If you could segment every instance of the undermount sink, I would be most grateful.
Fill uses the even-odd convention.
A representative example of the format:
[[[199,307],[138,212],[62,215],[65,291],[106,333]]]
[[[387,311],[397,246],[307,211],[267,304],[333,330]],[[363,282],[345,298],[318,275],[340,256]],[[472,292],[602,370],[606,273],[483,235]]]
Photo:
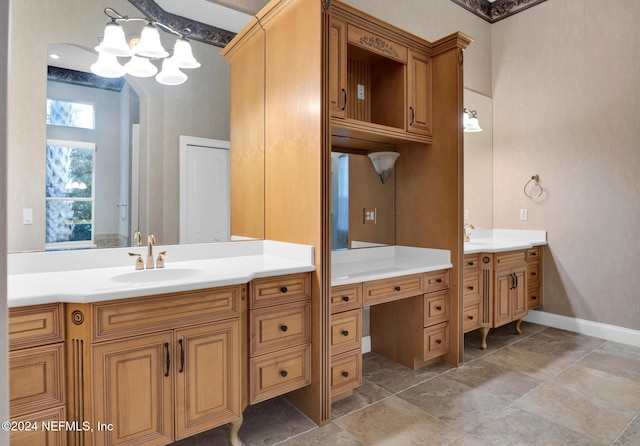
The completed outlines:
[[[114,276],[110,278],[111,281],[125,283],[140,283],[170,281],[180,280],[195,277],[205,273],[204,269],[192,268],[174,268],[170,269],[156,269],[135,271]]]

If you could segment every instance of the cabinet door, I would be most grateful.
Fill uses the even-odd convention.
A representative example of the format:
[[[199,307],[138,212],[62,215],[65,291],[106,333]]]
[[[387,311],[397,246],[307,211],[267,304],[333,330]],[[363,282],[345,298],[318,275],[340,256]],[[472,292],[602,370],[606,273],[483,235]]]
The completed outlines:
[[[498,327],[510,322],[512,313],[511,308],[512,302],[511,293],[514,283],[511,271],[509,270],[496,272],[495,286],[494,327]]]
[[[240,324],[238,319],[212,324],[176,330],[174,371],[176,378],[176,439],[181,439],[202,431],[210,429],[232,421],[240,416]]]
[[[407,100],[408,113],[407,118],[407,131],[425,135],[432,135],[432,120],[431,97],[432,86],[431,63],[430,59],[426,54],[410,50],[408,61],[407,90],[408,97]]]
[[[526,267],[512,270],[515,278],[516,286],[512,291],[513,299],[513,309],[512,320],[520,319],[526,315],[528,311],[527,300],[527,289],[525,281],[526,273]]]
[[[331,116],[339,117],[343,118],[346,117],[347,85],[347,34],[347,27],[345,22],[332,18],[330,20],[329,45],[329,100]]]
[[[95,420],[113,425],[113,430],[96,432],[95,445],[107,445],[142,444],[146,446],[167,444],[173,442],[173,401],[172,388],[173,374],[170,363],[176,359],[171,354],[172,332],[163,332],[152,335],[142,336],[96,345],[93,349],[94,391],[94,402]]]

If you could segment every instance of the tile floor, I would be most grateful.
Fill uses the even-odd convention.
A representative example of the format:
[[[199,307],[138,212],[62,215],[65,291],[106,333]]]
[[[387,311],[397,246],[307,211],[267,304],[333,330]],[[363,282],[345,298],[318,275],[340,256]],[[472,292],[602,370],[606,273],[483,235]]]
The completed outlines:
[[[415,372],[373,353],[366,354],[363,359],[363,384],[351,397],[335,403],[332,408],[332,424],[319,428],[281,397],[246,408],[240,436],[247,446],[281,445],[285,446],[428,445],[545,445],[640,445],[640,348],[633,347],[539,325],[523,323],[521,336],[514,335],[512,324],[490,332],[487,350],[479,350],[480,338],[476,331],[465,336],[465,365],[457,369],[444,365],[431,366]],[[224,426],[179,442],[174,446],[228,445],[228,427]]]

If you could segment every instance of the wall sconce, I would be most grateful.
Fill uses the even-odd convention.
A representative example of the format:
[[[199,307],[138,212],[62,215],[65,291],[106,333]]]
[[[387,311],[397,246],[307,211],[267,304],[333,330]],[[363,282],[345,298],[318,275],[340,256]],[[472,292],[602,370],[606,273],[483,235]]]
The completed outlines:
[[[393,169],[395,163],[397,159],[400,155],[398,152],[375,152],[368,155],[372,161],[374,168],[376,172],[379,176],[383,184],[387,181]]]
[[[463,120],[464,132],[479,132],[483,131],[479,124],[477,117],[477,110],[470,110],[465,107],[463,115]]]
[[[104,13],[112,20],[106,25],[101,43],[95,48],[98,52],[98,61],[89,67],[93,73],[99,76],[111,78],[121,77],[127,74],[138,77],[150,77],[155,75],[158,82],[165,85],[178,85],[187,81],[187,75],[179,69],[199,68],[201,64],[193,57],[191,46],[185,37],[192,32],[187,28],[178,31],[168,25],[145,18],[124,16],[111,8],[105,8]],[[127,41],[121,23],[134,22],[145,22],[139,37],[132,37]],[[158,29],[178,36],[171,55],[162,46]],[[162,60],[162,70],[158,74],[158,69],[150,60]],[[130,61],[123,66],[118,61],[117,57],[131,57]]]

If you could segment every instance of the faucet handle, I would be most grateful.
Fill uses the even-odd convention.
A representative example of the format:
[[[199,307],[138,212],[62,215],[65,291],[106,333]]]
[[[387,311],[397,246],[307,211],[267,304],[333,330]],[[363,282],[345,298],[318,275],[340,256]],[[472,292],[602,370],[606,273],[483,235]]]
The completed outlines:
[[[165,264],[164,263],[164,257],[167,253],[166,249],[165,251],[163,251],[159,252],[156,262],[156,268],[164,268]]]
[[[137,230],[134,233],[133,237],[136,242],[136,246],[141,246],[142,242],[142,235],[141,231]]]
[[[156,239],[154,235],[155,234],[149,234],[148,239],[148,244],[152,245],[156,245]]]
[[[141,254],[137,253],[129,252],[129,256],[137,256],[137,258],[135,262],[135,269],[138,270],[143,270],[144,268],[144,262],[142,258]]]

